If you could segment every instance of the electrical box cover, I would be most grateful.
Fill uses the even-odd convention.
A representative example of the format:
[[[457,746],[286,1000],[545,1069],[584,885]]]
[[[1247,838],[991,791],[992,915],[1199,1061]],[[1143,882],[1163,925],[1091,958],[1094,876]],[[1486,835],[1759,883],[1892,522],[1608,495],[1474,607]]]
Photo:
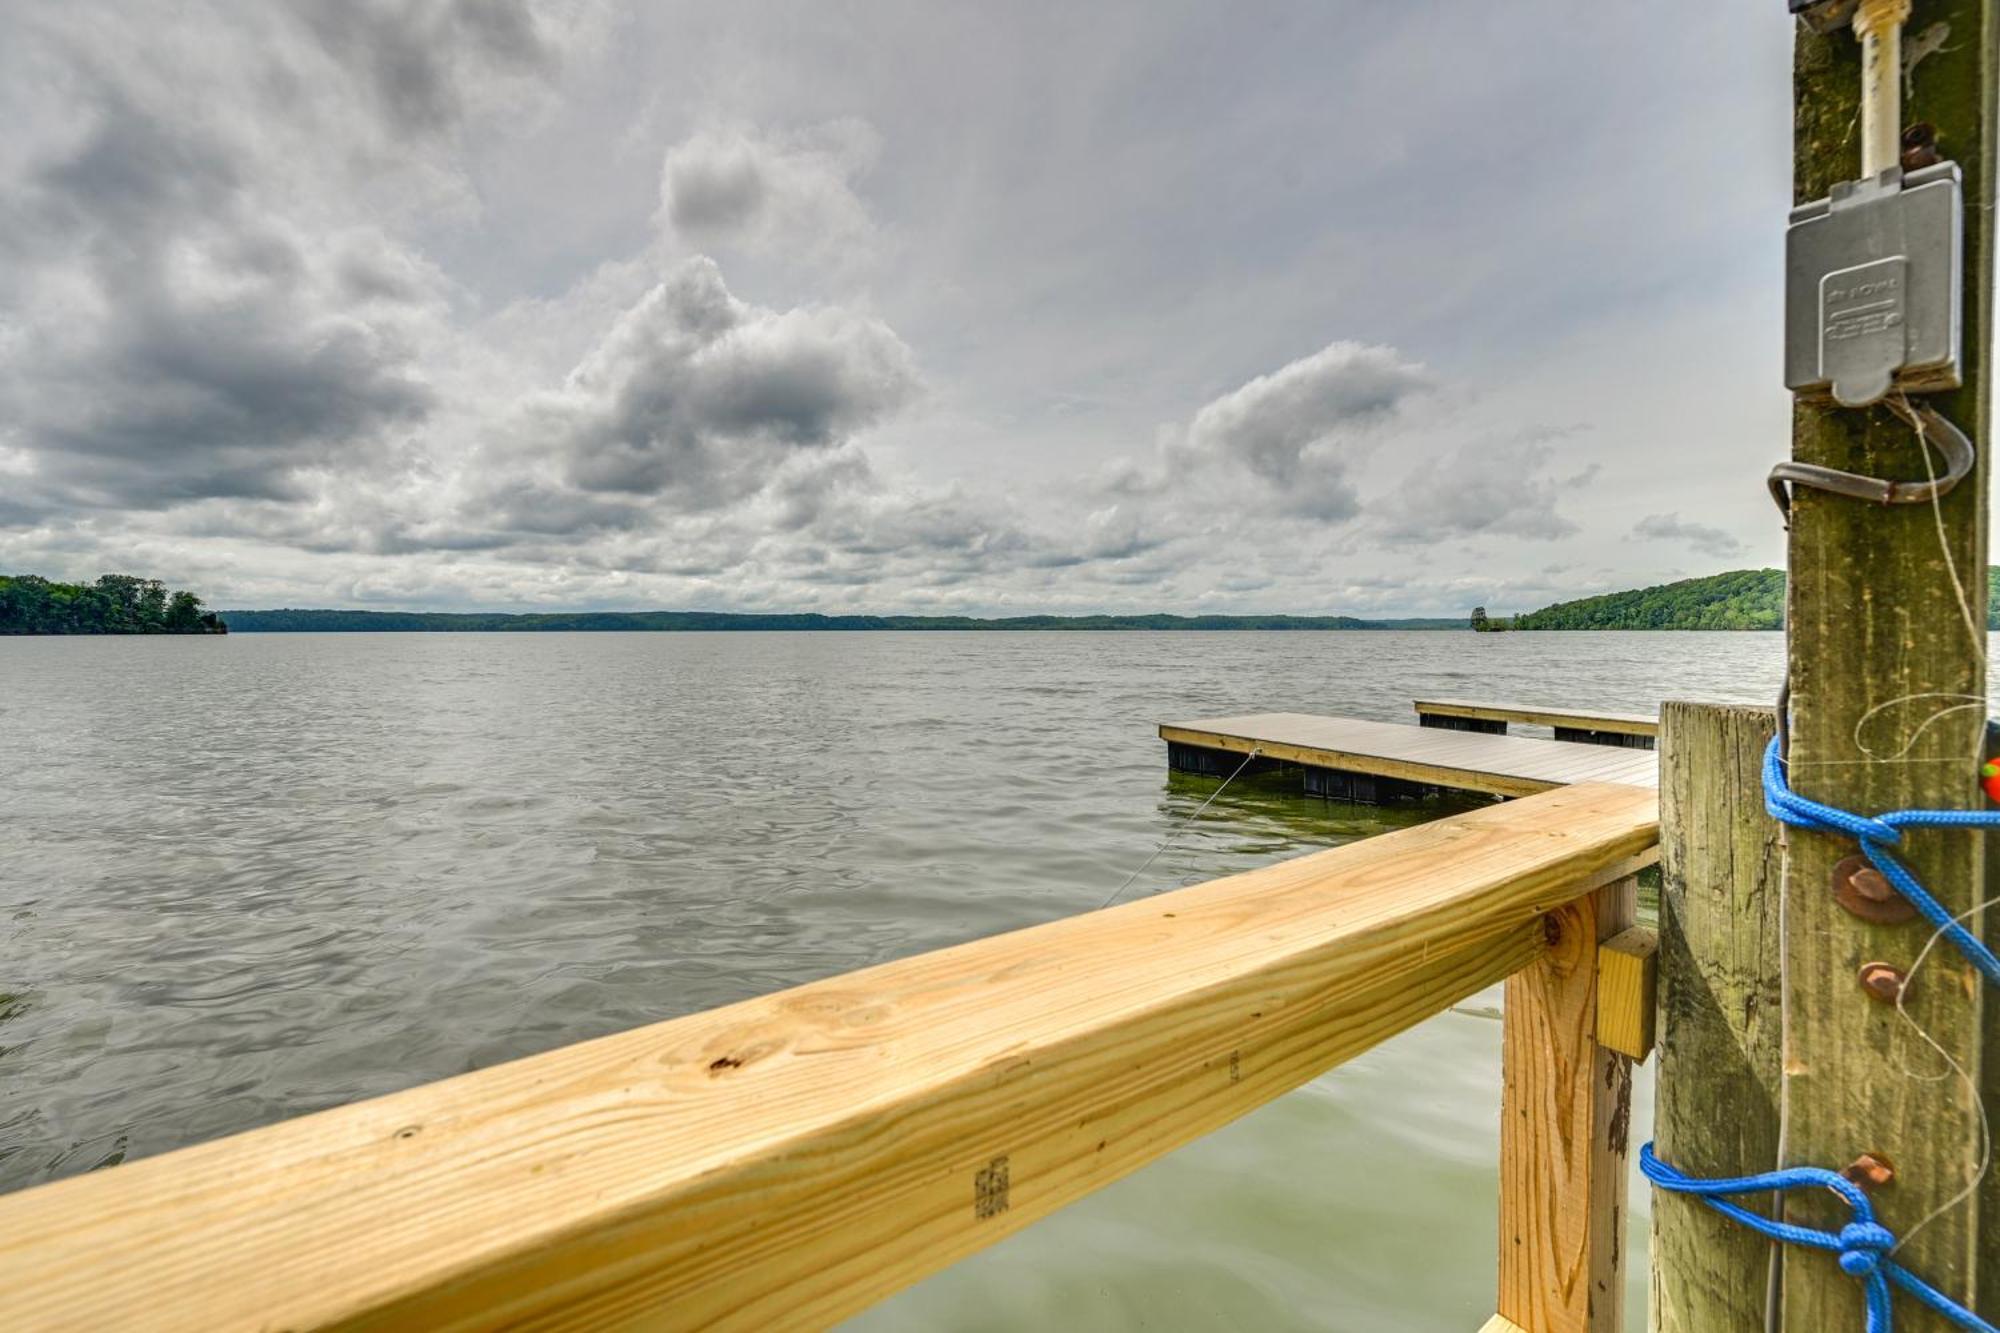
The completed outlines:
[[[1874,178],[1837,185],[1831,197],[1795,208],[1787,235],[1786,384],[1797,393],[1828,394],[1847,407],[1873,403],[1893,390],[1925,392],[1956,388],[1961,383],[1962,216],[1960,171],[1955,163],[1942,162],[1906,175],[1895,167]]]

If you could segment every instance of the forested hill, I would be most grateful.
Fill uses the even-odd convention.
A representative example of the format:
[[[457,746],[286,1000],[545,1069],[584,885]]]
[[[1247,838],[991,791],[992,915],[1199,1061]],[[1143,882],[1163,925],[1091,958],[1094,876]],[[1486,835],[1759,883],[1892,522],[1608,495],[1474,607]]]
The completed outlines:
[[[1017,630],[1286,630],[1464,629],[1463,619],[1362,620],[1353,617],[1174,615],[1095,616],[1031,616],[991,619],[949,616],[894,616],[688,612],[582,612],[537,614],[396,612],[288,609],[226,612],[229,625],[236,632],[416,631],[421,632],[536,631]]]
[[[1782,570],[1764,569],[1733,572],[1561,603],[1513,618],[1513,628],[1523,630],[1619,629],[1624,630],[1781,630],[1784,622],[1785,575]],[[1988,628],[2000,629],[1995,613],[1996,595],[2000,595],[2000,569],[1989,569]]]
[[[214,613],[204,611],[201,599],[189,591],[169,591],[162,582],[130,575],[105,574],[91,584],[65,584],[30,575],[0,575],[0,635],[211,634],[227,633],[227,627]]]

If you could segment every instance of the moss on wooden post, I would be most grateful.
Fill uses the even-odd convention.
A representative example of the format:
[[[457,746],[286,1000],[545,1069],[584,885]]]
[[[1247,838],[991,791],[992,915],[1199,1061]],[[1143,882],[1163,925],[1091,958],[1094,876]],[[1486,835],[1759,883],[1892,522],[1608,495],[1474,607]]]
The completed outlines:
[[[1661,715],[1660,1065],[1654,1136],[1662,1157],[1704,1178],[1768,1171],[1776,1162],[1776,1099],[1779,1059],[1777,947],[1778,827],[1763,811],[1757,773],[1775,720],[1771,709],[1668,702]],[[1691,1198],[1657,1193],[1654,1200],[1651,1328],[1663,1333],[1761,1329],[1768,1267],[1768,1243]]]
[[[1910,806],[1973,807],[1980,799],[1975,774],[1984,718],[1988,462],[1937,506],[1879,507],[1804,489],[1795,500],[1790,549],[1789,662],[1792,684],[1791,782],[1802,794],[1864,813]],[[1791,832],[1783,875],[1790,916],[1790,1161],[1840,1168],[1866,1150],[1891,1158],[1897,1178],[1877,1195],[1883,1220],[1905,1238],[1897,1257],[1949,1295],[1973,1297],[1980,1227],[1976,1198],[1950,1203],[1971,1184],[1980,1151],[1973,1090],[1952,1074],[1892,1006],[1874,1001],[1857,985],[1857,969],[1873,959],[1908,968],[1930,934],[1925,924],[1869,925],[1838,908],[1828,888],[1833,866],[1854,844],[1822,834]],[[1996,0],[1919,0],[1907,30],[1915,64],[1903,123],[1935,125],[1938,151],[1961,164],[1966,184],[1965,388],[1931,400],[1990,452],[1986,384],[1991,312],[1992,109]],[[1800,27],[1795,44],[1795,194],[1803,202],[1858,174],[1859,45],[1847,31],[1819,37]],[[1795,458],[1886,478],[1924,478],[1926,460],[1912,431],[1888,412],[1800,402],[1794,413]],[[1933,951],[1906,998],[1907,1012],[1969,1070],[1978,1072],[1986,988],[1954,949]],[[1800,1333],[1861,1327],[1861,1288],[1823,1256],[1793,1254],[1785,1266],[1784,1328]],[[1985,896],[1981,837],[1968,832],[1912,834],[1908,858],[1932,893],[1957,912]],[[1813,1224],[1836,1223],[1844,1212],[1829,1199],[1794,1195],[1789,1216]],[[1898,1327],[1930,1328],[1942,1322],[1899,1297]],[[1978,1303],[1993,1312],[2000,1294],[1989,1289]]]

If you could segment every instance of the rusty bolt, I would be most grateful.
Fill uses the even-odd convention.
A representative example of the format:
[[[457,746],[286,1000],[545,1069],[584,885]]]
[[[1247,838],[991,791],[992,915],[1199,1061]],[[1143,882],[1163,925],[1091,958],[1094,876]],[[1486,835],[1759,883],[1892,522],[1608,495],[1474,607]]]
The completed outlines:
[[[1860,984],[1872,997],[1883,1002],[1893,1004],[1899,1001],[1907,983],[1905,975],[1902,971],[1885,962],[1876,961],[1864,963],[1859,970],[1858,979]]]
[[[1836,900],[1843,909],[1860,918],[1876,924],[1893,925],[1914,919],[1916,910],[1862,854],[1845,857],[1832,869],[1831,882]]]
[[[1934,126],[1927,122],[1916,122],[1905,129],[1901,137],[1900,166],[1906,171],[1914,171],[1942,160],[1937,150],[1937,132]]]
[[[1893,1164],[1885,1155],[1872,1152],[1864,1152],[1840,1173],[1847,1179],[1871,1193],[1875,1190],[1892,1182],[1895,1175]]]

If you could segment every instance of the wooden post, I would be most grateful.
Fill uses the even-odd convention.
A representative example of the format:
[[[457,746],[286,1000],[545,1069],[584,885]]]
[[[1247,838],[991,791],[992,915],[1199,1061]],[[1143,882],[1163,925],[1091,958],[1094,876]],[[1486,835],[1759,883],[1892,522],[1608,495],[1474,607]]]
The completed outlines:
[[[1780,872],[1779,825],[1765,813],[1758,787],[1762,756],[1774,729],[1773,710],[1670,702],[1662,709],[1661,762],[1662,884],[1660,911],[1658,1076],[1654,1138],[1661,1157],[1702,1178],[1769,1171],[1776,1163],[1779,1008],[1777,893]],[[1761,1331],[1769,1260],[1769,1243],[1691,1198],[1654,1193],[1650,1323],[1656,1333]]]
[[[1987,383],[1991,318],[1995,0],[1917,0],[1905,43],[1912,58],[1904,123],[1935,125],[1938,151],[1965,171],[1965,388],[1929,400],[1975,438],[1981,463],[1941,504],[1882,507],[1802,488],[1793,507],[1788,601],[1792,785],[1804,795],[1855,811],[1975,806],[1984,717],[1988,461],[1992,454]],[[1862,963],[1879,960],[1908,969],[1931,931],[1925,924],[1869,925],[1838,907],[1829,889],[1833,865],[1855,849],[1851,840],[1791,831],[1783,874],[1788,913],[1790,1161],[1841,1169],[1865,1150],[1888,1156],[1897,1175],[1877,1196],[1883,1221],[1904,1238],[1897,1258],[1950,1296],[1972,1303],[1980,1225],[1975,1201],[1950,1202],[1970,1186],[1980,1149],[1974,1088],[1951,1072],[1893,1007],[1870,998],[1856,982]],[[1795,197],[1817,199],[1858,173],[1859,45],[1849,31],[1815,35],[1800,26],[1795,45]],[[1794,412],[1794,458],[1885,478],[1925,478],[1925,456],[1911,429],[1888,412],[1800,402]],[[1981,1076],[1980,1043],[1987,988],[1948,944],[1935,951],[1907,995],[1906,1012],[1967,1070]],[[1791,1254],[1785,1266],[1784,1328],[1805,1333],[1861,1327],[1863,1291],[1825,1256]],[[1952,911],[1967,910],[1984,897],[1983,847],[1977,834],[1921,831],[1908,839],[1908,859],[1929,890]],[[1829,1198],[1793,1196],[1788,1215],[1814,1225],[1837,1223],[1845,1212]],[[1940,1328],[1942,1322],[1899,1296],[1898,1328]],[[2000,1308],[2000,1292],[1985,1292],[1988,1314]]]
[[[1630,926],[1636,914],[1636,880],[1624,880],[1555,911],[1546,918],[1550,947],[1545,957],[1507,979],[1504,1004],[1499,1283],[1498,1315],[1530,1333],[1615,1333],[1621,1326],[1623,1295],[1622,1241],[1631,1095],[1631,1060],[1597,1043],[1598,945]]]

